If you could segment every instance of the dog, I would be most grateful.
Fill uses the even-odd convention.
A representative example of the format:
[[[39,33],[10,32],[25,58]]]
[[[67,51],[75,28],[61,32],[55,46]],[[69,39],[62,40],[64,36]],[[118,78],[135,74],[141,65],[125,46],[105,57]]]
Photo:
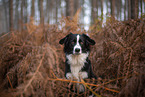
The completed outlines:
[[[95,45],[95,41],[85,34],[79,35],[81,34],[73,34],[71,33],[69,34],[65,37],[59,41],[59,44],[63,45],[64,43],[64,51],[66,59],[65,64],[65,77],[70,80],[81,81],[81,79],[89,79],[93,78],[97,79],[97,78],[94,74],[92,70],[91,63],[88,57],[90,52],[90,45]],[[76,86],[78,86],[75,88],[79,89],[79,92],[83,92],[85,91],[85,87],[81,84],[77,84]]]

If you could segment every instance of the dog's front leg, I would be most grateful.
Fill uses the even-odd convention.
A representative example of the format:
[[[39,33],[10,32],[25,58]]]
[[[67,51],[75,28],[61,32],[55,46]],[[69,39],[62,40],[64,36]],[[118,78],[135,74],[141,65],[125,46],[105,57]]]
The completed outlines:
[[[82,79],[88,78],[88,73],[84,71],[85,72],[79,72],[79,78],[81,82],[81,78]],[[78,84],[79,92],[84,92],[85,90],[85,88],[83,84]]]
[[[69,80],[73,80],[73,76],[72,73],[66,73],[66,78]]]
[[[84,79],[88,78],[88,73],[84,71],[83,72],[79,72],[79,78],[82,79],[80,78]]]

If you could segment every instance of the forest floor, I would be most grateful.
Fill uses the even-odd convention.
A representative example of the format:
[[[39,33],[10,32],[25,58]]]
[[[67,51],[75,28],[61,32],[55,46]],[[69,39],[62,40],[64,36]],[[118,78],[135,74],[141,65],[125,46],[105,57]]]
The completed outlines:
[[[145,97],[145,48],[145,20],[141,19],[124,21],[119,21],[110,18],[106,23],[104,27],[100,28],[99,22],[95,23],[87,32],[81,28],[79,24],[74,20],[70,20],[64,17],[59,25],[45,25],[43,28],[42,25],[35,25],[33,20],[29,23],[25,25],[26,29],[22,31],[14,31],[0,36],[0,84],[0,95],[3,97],[21,97],[65,97],[69,97],[70,95],[73,97],[77,95],[79,96],[88,97],[89,92],[94,90],[93,94],[102,97],[111,97],[115,96],[120,97]],[[59,44],[59,40],[70,32],[75,33],[87,33],[90,37],[96,41],[96,45],[92,47],[90,55],[92,66],[94,72],[98,77],[102,77],[102,79],[94,80],[96,79],[87,79],[84,81],[79,82],[75,81],[66,80],[64,76],[65,56],[63,52],[63,46]],[[79,94],[71,91],[67,88],[72,84],[77,84],[75,83],[80,83],[86,85],[86,92]]]

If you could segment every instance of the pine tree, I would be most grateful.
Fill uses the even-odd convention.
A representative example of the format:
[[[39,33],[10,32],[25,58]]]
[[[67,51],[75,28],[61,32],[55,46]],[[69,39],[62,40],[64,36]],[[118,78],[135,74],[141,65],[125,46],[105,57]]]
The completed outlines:
[[[9,0],[9,23],[10,27],[9,25],[9,31],[12,31],[13,29],[13,0]]]

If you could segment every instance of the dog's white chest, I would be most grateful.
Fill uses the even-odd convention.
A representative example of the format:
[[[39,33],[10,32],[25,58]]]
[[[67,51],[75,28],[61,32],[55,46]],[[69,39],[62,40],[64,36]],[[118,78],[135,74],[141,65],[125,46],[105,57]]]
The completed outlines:
[[[68,64],[70,64],[70,67],[72,76],[79,80],[79,76],[81,72],[80,72],[84,65],[86,61],[87,56],[88,58],[88,53],[83,53],[79,55],[71,55],[73,54],[69,55],[66,56],[68,60]]]
[[[79,74],[80,70],[84,67],[82,66],[71,66],[71,72],[74,78],[75,77],[78,81],[79,79]]]

